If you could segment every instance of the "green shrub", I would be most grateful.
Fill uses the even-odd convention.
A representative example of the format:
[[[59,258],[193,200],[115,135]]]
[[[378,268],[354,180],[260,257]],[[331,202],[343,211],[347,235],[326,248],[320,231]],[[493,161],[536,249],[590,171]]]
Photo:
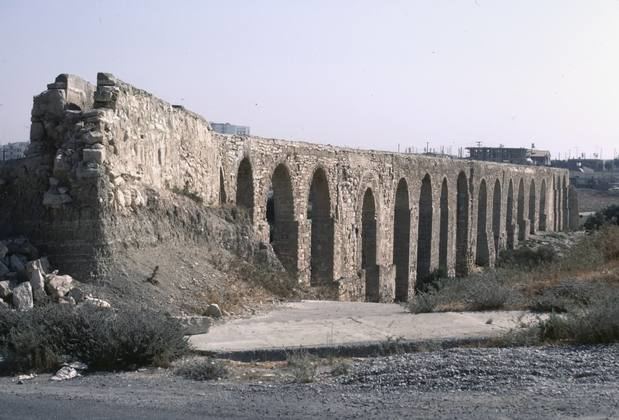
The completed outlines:
[[[419,292],[411,301],[408,306],[409,310],[414,313],[457,311],[472,311],[500,309],[506,305],[516,292],[503,284],[506,272],[489,271],[464,278],[451,278],[441,279],[432,284],[427,288],[427,292]]]
[[[532,311],[563,313],[571,309],[576,307],[589,305],[598,296],[608,290],[608,286],[598,283],[584,282],[580,282],[573,280],[564,280],[557,285],[542,290],[541,294],[532,297],[529,306]]]
[[[523,247],[512,249],[505,249],[501,251],[496,264],[499,267],[526,269],[537,267],[542,264],[550,263],[557,260],[557,252],[550,246],[541,246],[534,248],[523,246]]]
[[[543,339],[553,341],[566,341],[584,344],[605,343],[619,342],[619,289],[608,287],[604,293],[599,293],[590,301],[588,305],[575,307],[564,314],[551,314],[549,318],[540,324],[541,330],[540,334]]]
[[[175,374],[182,376],[188,379],[199,381],[217,380],[228,376],[228,369],[224,363],[220,360],[209,357],[205,359],[194,359],[186,361],[179,365],[175,370]]]
[[[0,312],[0,346],[6,355],[5,368],[11,371],[45,371],[57,368],[62,362],[79,360],[87,364],[91,369],[112,370],[131,369],[145,365],[165,366],[188,350],[188,344],[177,321],[162,313],[139,309],[130,309],[114,310],[90,307],[77,308],[66,305],[46,305],[24,313]]]
[[[619,205],[611,205],[597,212],[593,215],[588,218],[585,222],[584,227],[587,231],[599,230],[602,226],[610,224],[611,225],[619,225]]]

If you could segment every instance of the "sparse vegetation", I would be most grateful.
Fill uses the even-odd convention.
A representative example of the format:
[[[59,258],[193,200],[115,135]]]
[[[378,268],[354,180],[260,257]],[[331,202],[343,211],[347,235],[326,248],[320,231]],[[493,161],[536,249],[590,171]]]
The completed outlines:
[[[188,344],[177,321],[163,313],[147,310],[126,308],[115,310],[91,307],[75,308],[68,305],[50,305],[23,312],[0,311],[0,351],[5,357],[3,370],[8,372],[47,371],[58,368],[63,362],[79,360],[87,364],[91,369],[102,370],[114,370],[133,369],[140,366],[167,366],[176,358],[186,353]]]
[[[287,368],[291,373],[295,382],[302,383],[308,383],[313,382],[316,376],[318,367],[318,358],[304,351],[294,351],[289,354],[287,358]]]
[[[586,220],[584,226],[586,230],[590,231],[599,229],[603,226],[608,224],[613,225],[619,225],[619,205],[611,205],[597,212]]]
[[[426,292],[419,292],[409,305],[410,312],[415,313],[475,310],[491,310],[503,308],[510,298],[510,290],[502,284],[499,272],[490,271],[465,278],[442,278],[430,285]]]
[[[218,380],[228,376],[228,369],[224,362],[220,360],[208,357],[209,358],[191,359],[183,362],[173,371],[178,375],[188,379],[199,381]]]
[[[565,341],[583,344],[604,343],[610,343],[619,341],[619,289],[609,289],[597,294],[586,304],[575,306],[570,309],[564,314],[551,314],[549,318],[540,324],[540,337],[545,340],[556,341]]]
[[[616,296],[619,289],[619,278],[616,269],[619,258],[619,226],[605,225],[599,230],[590,233],[568,250],[563,258],[558,258],[554,252],[543,247],[532,249],[522,248],[502,255],[499,268],[463,278],[447,279],[441,278],[428,285],[425,292],[419,292],[409,304],[409,308],[412,313],[499,309],[526,309],[543,312],[562,313],[566,315],[555,316],[546,327],[543,337],[559,336],[558,331],[567,331],[565,322],[572,326],[570,334],[575,335],[579,325],[584,325],[593,317],[604,331],[614,328],[607,320],[587,308],[613,304],[602,299],[606,296]],[[597,335],[609,336],[613,334],[601,332]]]

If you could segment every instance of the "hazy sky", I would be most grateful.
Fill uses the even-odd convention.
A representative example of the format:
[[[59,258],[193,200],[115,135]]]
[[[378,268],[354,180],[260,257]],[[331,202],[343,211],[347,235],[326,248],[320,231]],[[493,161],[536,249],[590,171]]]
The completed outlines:
[[[0,143],[28,139],[31,99],[61,72],[74,73],[94,82],[98,71],[107,71],[174,104],[181,104],[211,120],[249,125],[255,135],[388,150],[412,146],[422,150],[427,140],[433,148],[468,146],[480,140],[484,145],[529,146],[531,142],[558,155],[602,152],[608,158],[619,152],[619,0],[570,0],[352,1],[236,0],[204,1],[18,1],[0,0]]]

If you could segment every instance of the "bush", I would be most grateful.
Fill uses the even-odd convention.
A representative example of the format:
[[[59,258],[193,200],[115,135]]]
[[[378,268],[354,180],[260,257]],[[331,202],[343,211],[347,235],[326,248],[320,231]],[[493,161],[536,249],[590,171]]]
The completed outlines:
[[[453,278],[441,279],[428,287],[427,292],[419,292],[409,304],[409,310],[414,313],[457,311],[470,311],[491,310],[503,308],[512,297],[513,290],[506,287],[501,279],[502,272],[490,271],[464,278]]]
[[[529,269],[536,267],[542,264],[550,263],[557,260],[557,252],[550,246],[540,246],[536,248],[532,248],[524,246],[516,249],[505,249],[501,251],[496,264],[499,267]]]
[[[183,363],[175,369],[175,374],[182,376],[188,379],[199,381],[217,380],[228,376],[228,369],[222,361],[210,357],[205,359],[192,359]]]
[[[79,360],[87,364],[90,368],[105,370],[130,369],[145,365],[165,366],[188,350],[188,344],[177,321],[162,313],[138,309],[113,310],[102,308],[84,307],[79,309],[66,305],[47,305],[25,312],[0,312],[0,347],[6,355],[5,364],[9,371],[46,371],[58,368],[63,362]]]
[[[608,224],[613,225],[619,225],[619,205],[611,205],[597,212],[591,216],[585,221],[584,228],[588,231],[598,230],[603,226]]]
[[[564,313],[576,307],[589,305],[596,297],[604,293],[608,286],[602,284],[586,282],[580,282],[572,280],[565,280],[557,285],[546,288],[539,295],[532,297],[529,307],[532,311]]]
[[[317,373],[317,357],[306,352],[300,351],[290,353],[287,358],[287,366],[294,378],[295,382],[304,383],[309,383],[314,381]]]
[[[553,341],[567,341],[584,344],[605,343],[619,342],[619,295],[619,289],[611,288],[606,288],[604,293],[599,293],[591,299],[588,305],[575,307],[564,314],[551,314],[549,318],[540,324],[541,330],[540,334],[543,339]]]

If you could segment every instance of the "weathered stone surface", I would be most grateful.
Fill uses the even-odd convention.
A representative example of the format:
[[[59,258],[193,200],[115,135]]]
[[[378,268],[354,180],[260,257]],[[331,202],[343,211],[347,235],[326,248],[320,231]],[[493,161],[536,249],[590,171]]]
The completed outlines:
[[[0,310],[9,309],[11,309],[10,308],[9,304],[4,301],[5,300],[0,299]]]
[[[41,260],[37,259],[38,260],[29,261],[26,265],[26,271],[32,288],[33,296],[35,301],[42,300],[45,296],[45,275],[47,274],[44,269],[44,264]]]
[[[6,255],[7,254],[8,250],[7,246],[2,242],[0,242],[0,259],[3,259]]]
[[[77,370],[74,368],[70,366],[63,366],[62,368],[57,371],[55,375],[50,378],[50,380],[55,381],[62,381],[72,379],[76,377],[80,376]]]
[[[53,298],[57,300],[62,297],[63,297],[70,291],[73,286],[73,278],[69,275],[49,275],[45,285],[45,289],[49,295]]]
[[[5,275],[10,272],[9,268],[1,261],[0,262],[0,278],[1,278]]]
[[[183,316],[175,318],[178,320],[182,327],[185,335],[189,335],[206,334],[208,331],[212,322],[211,318],[207,316]]]
[[[33,308],[33,301],[32,288],[29,282],[25,282],[19,284],[13,288],[12,293],[12,303],[14,308],[19,311],[25,311]]]
[[[7,298],[11,296],[13,287],[14,285],[8,280],[1,280],[0,283],[0,299],[2,299]]]
[[[102,299],[87,296],[82,303],[77,306],[89,306],[99,308],[111,308],[111,304],[108,302]]]
[[[222,314],[221,310],[218,304],[209,304],[206,309],[204,313],[206,316],[214,318],[221,318]]]
[[[25,264],[24,259],[23,259],[16,255],[12,255],[10,258],[10,266],[11,270],[17,272],[21,272],[25,270]]]
[[[65,193],[63,194],[59,192],[58,193],[50,192],[45,192],[43,198],[43,205],[47,207],[56,208],[62,208],[63,205],[71,203],[73,199],[69,195]]]

